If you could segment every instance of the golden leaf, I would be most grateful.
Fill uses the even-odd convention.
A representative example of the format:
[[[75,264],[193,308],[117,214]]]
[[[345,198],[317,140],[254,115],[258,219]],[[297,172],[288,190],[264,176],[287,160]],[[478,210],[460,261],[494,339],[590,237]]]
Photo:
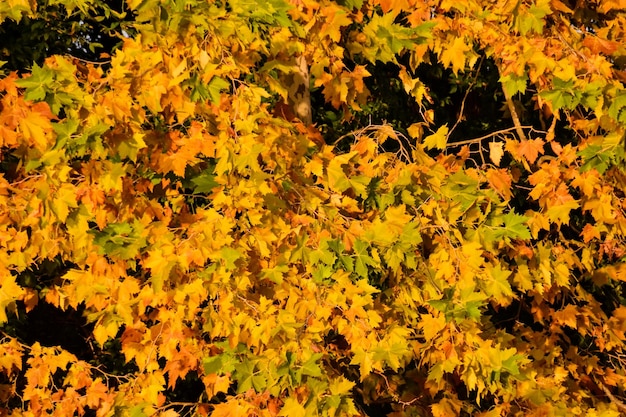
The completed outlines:
[[[451,44],[448,40],[448,46],[445,45],[439,61],[446,67],[452,66],[452,70],[456,75],[460,70],[464,70],[466,62],[466,53],[471,51],[471,46],[466,44],[464,38],[458,35]]]

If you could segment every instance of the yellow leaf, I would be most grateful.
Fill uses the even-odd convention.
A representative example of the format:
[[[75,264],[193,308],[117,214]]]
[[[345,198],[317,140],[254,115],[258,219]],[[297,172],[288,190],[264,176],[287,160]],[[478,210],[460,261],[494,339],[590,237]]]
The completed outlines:
[[[425,148],[430,149],[436,148],[437,149],[445,149],[447,142],[447,137],[448,129],[447,124],[439,128],[435,133],[424,138],[424,144]]]
[[[106,341],[110,338],[114,338],[119,330],[120,324],[117,320],[117,318],[112,316],[110,313],[106,313],[96,324],[93,331],[93,334],[96,341],[102,347]]]
[[[411,137],[415,139],[419,139],[422,137],[423,133],[423,127],[425,123],[421,122],[419,123],[414,123],[410,126],[408,127],[407,131]]]
[[[422,331],[424,338],[428,342],[436,338],[439,334],[439,332],[445,328],[446,324],[445,316],[442,314],[438,314],[436,317],[432,315],[432,312],[427,314],[420,314],[420,322],[419,326]]]
[[[565,13],[569,13],[570,15],[574,11],[567,6],[561,1],[559,0],[552,0],[551,3],[551,7],[553,10],[557,10]]]
[[[296,399],[292,398],[287,398],[278,416],[295,417],[306,417],[306,410]]]
[[[52,130],[52,126],[51,122],[52,114],[47,104],[42,102],[34,105],[31,110],[19,123],[20,129],[24,136],[32,146],[41,151],[47,149],[50,141],[49,134]]]
[[[54,213],[60,222],[64,223],[67,219],[69,212],[69,208],[77,208],[76,194],[73,186],[68,184],[63,184],[60,188],[56,190],[53,200],[51,204],[51,208]]]
[[[579,203],[574,200],[570,200],[564,202],[560,204],[556,204],[549,207],[546,213],[548,219],[555,223],[560,225],[569,223],[570,213],[571,210],[575,210],[579,208]]]
[[[459,415],[460,409],[460,405],[459,400],[455,400],[446,398],[442,398],[438,403],[431,405],[431,411],[434,417],[448,417],[455,416]]]
[[[17,285],[13,276],[9,273],[4,274],[0,274],[0,324],[6,322],[8,319],[6,312],[7,308],[9,310],[15,311],[16,306],[14,301],[21,299],[24,293],[24,289]]]
[[[319,12],[323,19],[320,21],[324,22],[317,35],[321,38],[327,37],[331,39],[335,42],[339,42],[341,35],[341,28],[352,24],[352,20],[347,15],[346,11],[338,6],[331,3],[321,8]]]
[[[348,164],[351,159],[356,155],[355,151],[334,157],[330,162],[327,168],[327,172],[329,185],[332,190],[340,193],[345,191],[351,186],[348,178],[343,168],[343,165]]]
[[[329,389],[333,395],[343,395],[348,394],[355,384],[354,382],[350,381],[343,377],[338,377],[340,378],[334,379],[330,382]]]
[[[506,200],[510,199],[512,196],[512,192],[511,188],[512,182],[512,177],[508,170],[504,169],[497,169],[489,168],[486,172],[486,176],[491,186]]]
[[[572,328],[577,329],[577,317],[578,309],[576,306],[569,304],[564,309],[554,312],[552,316],[554,323],[559,324],[565,325]]]
[[[247,406],[243,405],[236,399],[232,399],[232,400],[222,403],[215,405],[213,411],[210,415],[213,417],[240,417],[247,416]]]
[[[466,56],[465,53],[471,50],[471,46],[466,44],[462,37],[457,37],[452,43],[452,45],[446,48],[441,55],[440,62],[446,67],[452,66],[453,71],[456,75],[459,70],[463,70],[465,67]]]
[[[148,257],[144,262],[144,266],[150,269],[151,282],[155,292],[162,291],[164,282],[169,278],[170,273],[176,262],[175,261],[172,256],[174,248],[170,245],[164,245],[164,247],[152,249],[148,251]]]
[[[23,349],[19,342],[15,339],[11,338],[0,343],[0,370],[6,375],[10,375],[15,369],[22,370],[22,355]]]
[[[583,204],[583,211],[590,211],[595,220],[599,222],[606,222],[610,223],[613,222],[617,215],[615,211],[615,207],[613,203],[610,195],[606,194],[601,194],[599,198],[590,199]]]
[[[598,2],[600,3],[598,10],[601,14],[605,14],[612,10],[620,10],[626,9],[626,0],[606,0]]]
[[[370,352],[366,352],[362,347],[357,347],[353,349],[354,353],[353,360],[349,363],[352,365],[359,365],[360,380],[362,381],[371,373],[373,365],[373,354]]]

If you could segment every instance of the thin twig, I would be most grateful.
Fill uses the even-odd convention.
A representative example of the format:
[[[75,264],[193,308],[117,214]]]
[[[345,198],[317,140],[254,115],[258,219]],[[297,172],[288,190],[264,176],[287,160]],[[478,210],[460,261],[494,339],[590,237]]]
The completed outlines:
[[[515,126],[493,132],[483,136],[476,138],[466,140],[457,142],[454,142],[447,144],[447,147],[453,147],[471,144],[479,143],[484,140],[510,132],[518,129],[529,129],[535,132],[542,133],[545,132],[535,130],[532,126]]]
[[[596,381],[599,386],[604,392],[611,402],[616,405],[619,410],[624,413],[626,413],[626,404],[614,396],[603,382],[596,379]]]

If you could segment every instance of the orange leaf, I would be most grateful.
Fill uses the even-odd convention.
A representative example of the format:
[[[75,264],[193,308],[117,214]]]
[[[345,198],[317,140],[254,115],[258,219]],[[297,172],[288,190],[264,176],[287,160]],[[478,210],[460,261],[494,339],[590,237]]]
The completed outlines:
[[[486,176],[491,186],[506,200],[510,199],[512,196],[511,186],[512,182],[512,178],[510,174],[507,170],[503,169],[495,169],[491,168],[486,171]]]
[[[556,324],[563,324],[567,326],[572,328],[576,328],[577,324],[577,315],[578,311],[576,306],[572,305],[568,305],[563,309],[558,311],[553,314],[553,319]]]
[[[601,237],[600,234],[599,230],[594,225],[590,224],[586,224],[583,229],[581,233],[581,235],[583,238],[584,243],[588,243],[589,242],[593,239],[595,238],[599,239]]]
[[[24,118],[19,121],[19,127],[25,138],[36,148],[43,151],[47,148],[50,142],[49,134],[52,130],[51,120],[53,116],[48,105],[44,102],[33,104],[31,111]]]
[[[534,139],[526,140],[521,140],[519,144],[518,150],[520,154],[526,158],[529,163],[534,163],[537,159],[539,155],[544,153],[544,141],[539,138]]]
[[[583,41],[583,45],[587,47],[592,53],[597,54],[602,54],[611,55],[620,47],[620,43],[603,39],[593,35],[587,35]]]

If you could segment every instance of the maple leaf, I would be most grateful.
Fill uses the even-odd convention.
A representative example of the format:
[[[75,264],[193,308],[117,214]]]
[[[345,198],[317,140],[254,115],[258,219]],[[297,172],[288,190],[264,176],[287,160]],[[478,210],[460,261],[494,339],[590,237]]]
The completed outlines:
[[[504,200],[509,200],[512,196],[512,192],[511,188],[512,184],[512,178],[508,171],[503,169],[487,169],[486,176],[491,186],[501,195]]]
[[[576,306],[571,305],[567,305],[566,307],[553,313],[553,316],[552,316],[556,323],[565,325],[572,328],[577,328],[577,320],[578,310]]]
[[[33,105],[30,112],[28,112],[26,116],[19,121],[19,126],[24,136],[32,146],[42,151],[46,150],[49,146],[51,142],[51,138],[49,134],[52,130],[52,125],[51,120],[53,116],[48,105],[44,102]]]
[[[435,133],[431,135],[427,136],[423,139],[424,146],[428,149],[434,149],[432,148],[441,149],[445,149],[447,142],[448,127],[446,125],[439,127]]]
[[[458,401],[450,400],[452,399],[443,398],[438,402],[430,406],[431,411],[434,417],[445,417],[459,414],[461,406]]]
[[[526,74],[520,75],[522,76],[512,73],[511,74],[507,74],[500,77],[500,81],[502,84],[503,88],[508,96],[511,97],[518,93],[523,93],[527,90],[528,78]]]
[[[466,59],[467,61],[466,54],[471,50],[471,46],[466,44],[464,38],[458,35],[451,43],[448,41],[448,46],[444,47],[440,60],[443,65],[447,67],[452,66],[452,71],[456,74],[460,71],[465,69]]]
[[[507,278],[511,275],[511,272],[507,270],[503,270],[501,266],[499,265],[491,269],[491,274],[490,278],[486,280],[485,289],[486,294],[492,296],[504,305],[508,304],[506,300],[510,299],[514,294],[511,286]]]
[[[305,417],[307,413],[304,407],[296,399],[292,398],[287,398],[285,401],[283,406],[280,411],[279,416],[286,416],[290,417],[292,416],[301,417]]]
[[[581,235],[583,238],[584,243],[588,243],[595,238],[596,239],[600,239],[601,236],[599,231],[598,228],[591,224],[586,224],[581,232]]]
[[[545,142],[540,138],[530,139],[528,140],[524,139],[519,142],[518,153],[525,157],[530,164],[534,163],[537,159],[539,155],[543,155],[544,151],[544,146]]]

